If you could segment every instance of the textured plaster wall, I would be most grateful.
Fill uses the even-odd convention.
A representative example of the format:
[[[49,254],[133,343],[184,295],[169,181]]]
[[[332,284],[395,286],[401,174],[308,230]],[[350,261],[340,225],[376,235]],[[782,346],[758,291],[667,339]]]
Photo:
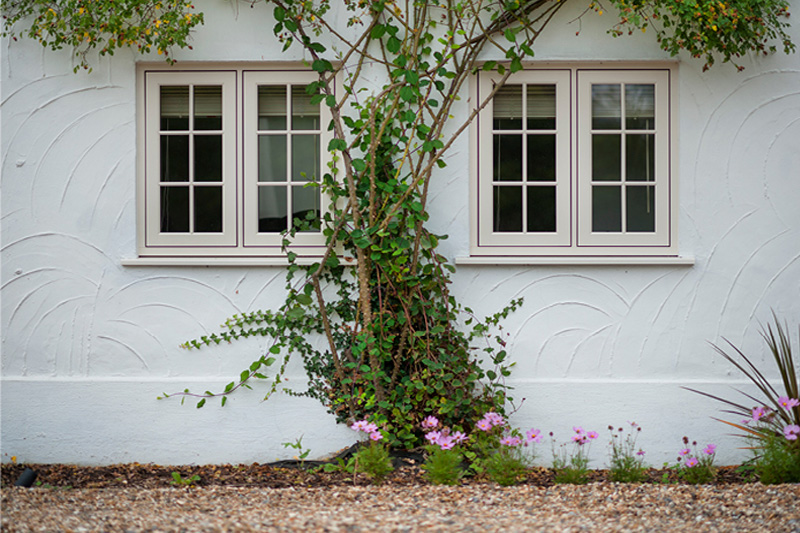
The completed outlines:
[[[352,432],[336,425],[316,402],[280,396],[261,404],[258,392],[236,395],[224,410],[212,404],[201,410],[154,398],[163,391],[219,389],[250,362],[266,343],[257,340],[201,351],[180,351],[179,342],[213,332],[229,314],[273,306],[281,300],[284,272],[278,267],[125,267],[120,262],[135,257],[135,62],[141,58],[128,52],[93,60],[94,72],[73,74],[70,54],[46,52],[34,42],[2,42],[2,292],[2,435],[2,460],[104,464],[123,461],[182,463],[267,461],[292,454],[280,445],[301,436],[317,455],[352,443]],[[536,426],[566,440],[573,424],[599,430],[634,419],[644,427],[641,440],[653,465],[672,459],[684,433],[703,442],[721,442],[721,462],[737,462],[744,457],[721,425],[710,420],[719,406],[679,388],[685,384],[724,394],[743,382],[707,344],[724,336],[770,367],[758,333],[758,322],[768,320],[771,308],[796,326],[800,314],[800,55],[743,59],[744,73],[723,64],[703,74],[700,63],[679,57],[679,112],[680,254],[696,258],[692,266],[460,266],[452,290],[478,312],[491,313],[521,295],[526,305],[507,321],[509,347],[516,365],[511,381],[517,400],[527,398],[512,420],[524,427]],[[197,3],[209,22],[195,34],[194,50],[178,53],[180,61],[301,59],[280,54],[272,38],[269,10],[208,0]],[[614,40],[604,34],[610,17],[585,16],[579,37],[576,11],[562,13],[537,43],[537,60],[665,60],[649,34]],[[449,157],[449,165],[434,187],[432,229],[450,235],[441,250],[451,258],[469,255],[468,144],[465,134]],[[302,368],[290,369],[290,382],[303,386]],[[597,466],[602,463],[603,446],[596,446]]]

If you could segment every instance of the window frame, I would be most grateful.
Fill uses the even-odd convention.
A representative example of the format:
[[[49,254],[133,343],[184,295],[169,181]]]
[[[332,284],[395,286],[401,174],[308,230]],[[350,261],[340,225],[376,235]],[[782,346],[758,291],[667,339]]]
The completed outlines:
[[[273,63],[245,64],[188,64],[174,65],[139,63],[137,69],[137,256],[144,260],[207,260],[211,263],[220,258],[274,260],[285,263],[287,253],[292,252],[303,258],[321,257],[325,249],[325,238],[322,232],[298,233],[286,251],[282,247],[283,236],[279,233],[247,233],[257,221],[248,224],[247,217],[254,209],[252,200],[248,199],[258,179],[258,151],[251,150],[254,132],[245,130],[246,114],[252,110],[245,101],[249,93],[257,92],[257,85],[307,84],[318,79],[318,74],[300,65]],[[219,233],[176,233],[160,232],[160,138],[159,113],[160,85],[220,85],[223,79],[223,231]],[[326,146],[333,134],[327,128],[330,121],[330,109],[320,102],[320,175],[329,172],[328,163],[332,160]],[[321,214],[328,208],[327,195],[321,192]],[[250,114],[258,117],[256,107]],[[340,91],[338,80],[334,90]]]
[[[556,112],[569,113],[569,132],[565,136],[559,126],[557,141],[557,158],[567,157],[556,161],[557,168],[568,168],[567,175],[557,174],[558,191],[569,190],[569,238],[556,245],[537,234],[491,232],[493,217],[489,202],[493,178],[491,170],[493,154],[492,136],[493,102],[489,101],[473,122],[470,129],[472,153],[470,179],[470,255],[480,262],[480,258],[502,262],[502,257],[555,259],[585,258],[590,261],[594,258],[676,257],[678,253],[677,232],[678,192],[676,156],[677,106],[677,64],[672,62],[644,63],[545,63],[529,64],[509,77],[507,84],[530,83],[543,83],[556,72],[568,72],[569,83],[557,86]],[[586,94],[592,83],[654,83],[656,87],[655,105],[658,111],[656,126],[658,130],[657,144],[662,147],[656,174],[656,227],[654,233],[592,234],[588,226],[591,222],[590,188],[591,158],[591,144],[586,122],[591,122],[591,112],[579,115],[587,107]],[[474,107],[479,106],[492,91],[492,82],[501,77],[495,72],[479,72],[472,81],[470,97]],[[565,219],[563,211],[557,214],[559,224]],[[564,226],[557,226],[556,234],[564,233]],[[568,149],[558,144],[567,141]],[[564,99],[564,87],[569,91]],[[565,199],[557,197],[557,204]]]

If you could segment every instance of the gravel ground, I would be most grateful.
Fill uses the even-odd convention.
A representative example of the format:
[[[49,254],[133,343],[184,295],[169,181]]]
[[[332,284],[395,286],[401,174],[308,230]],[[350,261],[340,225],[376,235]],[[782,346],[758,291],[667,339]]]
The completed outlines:
[[[368,487],[364,486],[296,487],[277,488],[216,486],[189,488],[119,488],[79,489],[3,487],[2,493],[2,531],[10,531],[328,531],[332,532],[401,531],[715,531],[800,532],[800,484],[767,486],[759,484],[691,486],[687,485],[619,484],[604,482],[581,486],[561,485],[546,487],[527,485],[505,488],[485,483],[450,488],[424,485]]]

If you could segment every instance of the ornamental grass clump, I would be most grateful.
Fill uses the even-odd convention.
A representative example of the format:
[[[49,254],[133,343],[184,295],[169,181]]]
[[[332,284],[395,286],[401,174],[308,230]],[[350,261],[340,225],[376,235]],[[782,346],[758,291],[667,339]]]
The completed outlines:
[[[592,442],[599,437],[596,431],[585,431],[580,425],[573,428],[574,433],[571,439],[572,451],[567,450],[568,443],[562,444],[558,453],[556,450],[552,432],[550,433],[553,456],[553,468],[555,472],[555,482],[561,484],[584,484],[588,482],[589,450]]]
[[[739,390],[743,396],[756,403],[743,404],[700,391],[688,389],[726,404],[730,408],[722,411],[740,418],[735,422],[716,419],[741,431],[737,436],[745,439],[754,453],[753,463],[760,480],[765,483],[800,482],[800,443],[797,438],[800,432],[800,394],[788,326],[780,322],[773,312],[773,322],[762,329],[761,334],[775,362],[783,387],[782,393],[778,392],[764,375],[746,355],[730,342],[726,341],[731,349],[730,353],[715,345],[715,350],[748,378],[762,395],[761,399]]]
[[[644,457],[645,453],[640,447],[637,451],[636,441],[641,428],[636,422],[630,422],[630,427],[626,436],[622,436],[624,429],[620,427],[615,431],[614,427],[609,424],[608,428],[611,432],[610,451],[609,479],[614,482],[637,483],[643,482],[646,478],[646,472],[647,468],[644,464]]]
[[[676,470],[679,477],[688,483],[693,484],[706,484],[712,482],[716,477],[716,469],[713,464],[717,445],[709,443],[701,452],[697,452],[697,442],[693,441],[689,449],[689,438],[684,435],[683,440],[684,447],[679,451],[679,455],[677,459]]]
[[[356,475],[360,472],[365,474],[371,479],[374,484],[380,484],[388,474],[394,470],[387,447],[381,442],[384,438],[383,434],[376,425],[365,420],[361,420],[356,422],[350,426],[354,431],[368,433],[370,443],[359,450],[354,457],[354,474]]]

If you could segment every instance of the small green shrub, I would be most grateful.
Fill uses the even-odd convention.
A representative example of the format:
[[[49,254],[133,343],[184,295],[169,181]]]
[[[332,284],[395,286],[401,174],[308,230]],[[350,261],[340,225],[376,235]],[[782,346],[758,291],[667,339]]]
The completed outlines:
[[[781,437],[773,437],[766,440],[761,454],[756,460],[754,466],[756,475],[762,483],[767,484],[796,483],[800,482],[800,451],[797,440],[792,441]]]
[[[486,458],[484,465],[486,473],[490,480],[502,486],[512,486],[518,484],[525,476],[530,465],[528,457],[523,454],[520,448],[520,444],[514,445],[504,445],[493,454]]]
[[[445,449],[435,445],[431,445],[426,447],[429,453],[422,467],[426,474],[426,478],[433,484],[438,485],[458,485],[465,474],[465,472],[462,467],[463,454],[457,448]]]
[[[636,448],[636,440],[641,428],[635,422],[631,422],[629,431],[623,440],[622,436],[623,428],[618,428],[615,433],[613,426],[609,426],[612,436],[610,447],[609,479],[614,482],[637,483],[643,482],[646,478],[646,468],[643,463],[645,451]]]

